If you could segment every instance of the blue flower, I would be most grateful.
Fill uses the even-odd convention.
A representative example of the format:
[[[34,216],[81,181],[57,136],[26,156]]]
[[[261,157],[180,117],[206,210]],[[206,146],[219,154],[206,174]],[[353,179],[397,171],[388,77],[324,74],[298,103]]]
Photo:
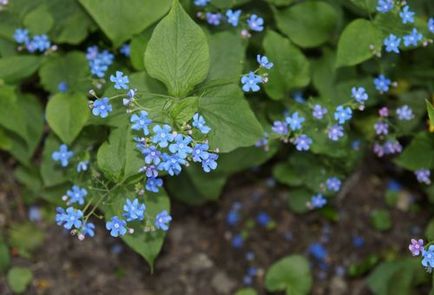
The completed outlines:
[[[241,14],[241,10],[237,10],[235,11],[231,10],[227,10],[226,12],[227,22],[233,26],[233,27],[237,27],[238,25],[239,19]]]
[[[233,247],[237,249],[241,248],[244,244],[244,239],[242,235],[241,234],[237,234],[235,235],[234,235],[231,242],[232,246]]]
[[[123,215],[126,219],[128,222],[136,220],[140,220],[140,221],[144,219],[144,213],[146,209],[146,208],[145,204],[139,202],[137,198],[136,198],[132,201],[129,199],[127,199],[123,207],[123,211],[124,211]]]
[[[413,46],[417,46],[420,41],[422,41],[423,37],[423,35],[418,32],[416,28],[413,28],[412,32],[410,34],[403,36],[404,44],[406,47]]]
[[[368,94],[366,93],[366,89],[363,87],[353,87],[351,91],[352,91],[352,96],[358,103],[362,104],[366,101],[368,100]]]
[[[434,245],[430,245],[428,248],[428,250],[422,250],[422,260],[421,262],[424,267],[430,270],[433,268],[434,268]]]
[[[160,178],[156,178],[150,177],[152,178],[148,178],[146,182],[145,187],[146,190],[152,192],[157,193],[159,192],[159,188],[162,187],[163,183],[163,180]]]
[[[383,75],[379,75],[378,77],[374,79],[374,84],[376,89],[381,93],[383,93],[389,91],[391,83],[392,83],[390,79],[387,78]]]
[[[419,169],[415,171],[415,174],[418,182],[420,183],[424,183],[428,185],[432,184],[431,183],[431,181],[430,177],[431,173],[430,170],[426,169]]]
[[[252,14],[247,21],[247,23],[249,27],[252,31],[256,31],[259,32],[263,31],[264,27],[264,25],[263,27],[264,22],[263,18],[256,16],[258,15]]]
[[[394,0],[379,0],[376,8],[378,12],[382,13],[386,13],[392,10],[394,6]]]
[[[335,120],[338,121],[339,124],[344,124],[344,123],[352,118],[352,112],[351,108],[347,107],[344,107],[340,105],[340,106],[337,107],[335,112],[334,115]]]
[[[410,120],[414,118],[414,115],[412,110],[408,105],[404,105],[403,107],[397,108],[396,113],[398,117],[399,120]]]
[[[327,203],[327,201],[324,197],[323,195],[319,194],[312,196],[310,203],[313,208],[320,208],[324,207]]]
[[[209,145],[205,143],[203,144],[198,143],[198,144],[195,145],[192,152],[192,158],[194,162],[201,162],[204,160],[208,159],[209,155],[208,151],[209,149]]]
[[[95,100],[93,104],[92,113],[94,116],[98,116],[102,118],[106,118],[111,111],[112,113],[112,106],[109,101],[109,98],[107,97],[103,97],[105,98],[97,99]]]
[[[34,49],[40,52],[44,52],[51,47],[51,43],[47,35],[43,34],[41,35],[35,35],[31,41],[32,47],[32,49]]]
[[[207,5],[210,1],[211,0],[194,0],[194,4],[197,6],[202,6],[202,7]]]
[[[327,250],[321,244],[317,243],[311,243],[308,249],[309,254],[313,256],[316,259],[320,261],[324,261],[326,259],[327,255]]]
[[[321,119],[328,113],[327,108],[320,106],[322,105],[317,104],[315,105],[314,106],[312,112],[312,116],[317,119]]]
[[[69,161],[72,156],[73,158],[74,153],[73,152],[68,150],[68,146],[64,144],[60,145],[60,146],[58,151],[54,151],[52,154],[52,159],[55,161],[60,162],[61,166],[64,167],[68,166]]]
[[[15,30],[14,37],[15,41],[19,44],[24,44],[29,41],[29,33],[27,29],[23,29],[19,28]]]
[[[132,122],[131,128],[134,130],[143,130],[145,136],[149,134],[148,126],[152,123],[152,120],[148,118],[148,114],[146,111],[142,111],[138,114],[140,115],[134,114],[132,115],[130,119],[131,124]]]
[[[239,212],[236,210],[230,210],[226,216],[226,223],[232,226],[235,225],[239,222],[240,218]]]
[[[217,164],[216,160],[217,160],[219,156],[216,154],[212,153],[208,153],[208,157],[202,161],[202,167],[204,172],[208,173],[212,170],[214,170],[217,168]]]
[[[144,166],[139,169],[139,172],[144,172],[147,177],[157,177],[158,175],[158,171],[156,166],[152,165],[146,165],[148,166]]]
[[[88,170],[88,166],[89,162],[88,160],[83,160],[85,161],[81,161],[77,164],[76,171],[79,173],[83,171],[87,171]]]
[[[258,224],[264,227],[268,225],[270,223],[271,219],[271,217],[265,212],[260,212],[256,217],[256,222],[257,220]]]
[[[103,78],[109,66],[113,63],[114,57],[115,56],[106,50],[100,52],[98,47],[96,46],[90,46],[92,47],[88,47],[86,57],[87,58],[91,73],[99,78]]]
[[[59,225],[63,225],[63,227],[69,230],[73,228],[74,227],[78,229],[81,227],[82,223],[83,212],[81,210],[70,207],[67,208],[66,211],[62,208],[58,207],[56,209],[57,212],[56,217],[56,223]]]
[[[341,180],[339,178],[335,177],[331,177],[327,179],[326,184],[327,188],[329,191],[338,192],[340,190],[341,184]]]
[[[254,74],[254,72],[250,72],[247,74],[243,75],[241,79],[241,83],[243,84],[242,90],[245,92],[251,92],[249,91],[256,92],[260,90],[260,87],[256,84],[262,83],[262,77],[258,75]]]
[[[127,227],[126,229],[127,224],[125,220],[118,218],[120,217],[114,216],[113,216],[111,220],[107,222],[106,223],[106,229],[110,231],[110,235],[114,237],[117,237],[125,235],[127,231]]]
[[[163,210],[163,211],[157,214],[155,218],[154,224],[156,228],[165,231],[167,231],[169,228],[168,224],[169,224],[172,219],[172,218],[167,211],[168,210]]]
[[[357,248],[359,248],[363,247],[365,243],[365,239],[361,236],[353,236],[352,240],[352,244]]]
[[[193,121],[192,123],[193,127],[197,128],[202,134],[208,134],[211,129],[211,128],[206,125],[206,122],[203,116],[202,117],[199,113],[195,113],[193,117]]]
[[[430,18],[428,21],[427,25],[428,29],[431,33],[434,33],[434,18]]]
[[[124,44],[120,49],[120,53],[126,57],[130,57],[131,50],[130,45],[131,44]]]
[[[137,89],[129,89],[127,93],[127,97],[125,98],[123,98],[122,102],[124,106],[129,106],[134,99],[135,99],[135,94],[136,96]]]
[[[119,90],[122,89],[128,89],[129,80],[128,76],[126,76],[120,71],[116,71],[115,75],[111,75],[110,77],[110,81],[114,83],[115,83],[114,88]]]
[[[260,66],[266,69],[270,69],[272,68],[274,64],[268,60],[268,58],[266,56],[262,56],[258,54],[257,57],[257,61]]]
[[[63,81],[59,83],[58,86],[58,91],[62,93],[64,93],[68,91],[69,87],[67,83]]]
[[[80,204],[78,205],[83,205],[86,197],[88,193],[87,190],[76,185],[73,185],[71,189],[67,191],[66,195],[69,197],[69,201],[71,204],[76,203]]]
[[[211,25],[216,26],[220,25],[222,18],[222,14],[218,13],[213,13],[207,12],[206,15],[207,22]]]
[[[175,154],[173,155],[163,154],[163,160],[164,161],[159,164],[158,169],[161,170],[166,171],[170,176],[177,175],[181,172],[182,168],[181,164],[182,165],[184,165],[187,163],[185,159],[180,157],[179,156]]]
[[[295,138],[294,143],[296,147],[296,150],[301,151],[306,151],[310,149],[310,145],[312,144],[312,139],[306,135],[304,134],[301,135]]]
[[[328,135],[328,138],[333,141],[337,141],[344,136],[344,130],[342,126],[336,124],[336,125],[331,126],[327,131]]]
[[[85,236],[94,237],[95,233],[95,226],[94,224],[89,222],[90,223],[84,223],[81,229],[81,231]]]
[[[162,126],[156,124],[153,128],[154,136],[152,137],[152,141],[154,144],[158,144],[159,146],[163,148],[168,146],[169,142],[173,141],[173,137],[171,133],[172,129],[169,125],[166,124]]]
[[[144,147],[141,151],[144,156],[145,162],[147,164],[153,164],[158,165],[161,161],[161,152],[154,146]]]
[[[174,138],[174,143],[170,144],[169,147],[169,151],[174,154],[176,154],[180,157],[185,159],[193,150],[189,145],[193,139],[189,136],[185,136],[181,134],[177,134]]]
[[[414,17],[415,13],[412,11],[411,11],[409,6],[407,5],[405,6],[404,6],[402,10],[399,14],[402,20],[402,22],[403,24],[412,23],[414,22]]]
[[[307,101],[306,100],[303,95],[303,92],[301,91],[295,91],[291,93],[292,98],[298,103],[303,104]]]
[[[281,121],[274,121],[273,124],[272,128],[271,128],[273,132],[280,135],[284,135],[288,134],[288,127],[286,123]]]
[[[291,115],[292,116],[287,116],[285,119],[286,122],[292,131],[294,131],[298,130],[302,128],[302,124],[305,120],[304,118],[299,116],[298,112],[296,112]]]
[[[401,42],[401,38],[398,37],[393,34],[391,34],[386,38],[384,40],[384,42],[383,42],[386,47],[386,52],[392,52],[399,53],[399,47]]]

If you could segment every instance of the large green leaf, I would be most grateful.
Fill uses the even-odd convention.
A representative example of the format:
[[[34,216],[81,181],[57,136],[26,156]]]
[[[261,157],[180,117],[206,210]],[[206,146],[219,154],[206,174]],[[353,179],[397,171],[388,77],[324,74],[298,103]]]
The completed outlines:
[[[41,63],[42,58],[38,56],[24,55],[20,55],[18,56],[11,56],[5,57],[0,59],[0,78],[8,82],[14,82],[30,76],[38,69]]]
[[[309,263],[305,257],[298,255],[291,255],[293,256],[288,256],[274,263],[267,271],[265,279],[265,286],[267,290],[272,292],[279,291],[286,291],[286,295],[298,295],[309,294],[312,284],[312,278],[309,266]]]
[[[337,26],[338,18],[337,12],[333,6],[323,1],[305,1],[282,10],[275,10],[275,15],[278,28],[292,40],[296,44],[302,47],[315,47],[329,40],[335,31]]]
[[[24,26],[30,31],[30,33],[35,35],[40,34],[44,34],[48,33],[54,24],[54,20],[52,16],[48,10],[47,5],[43,4],[45,5],[41,5],[26,15],[23,22]]]
[[[160,22],[156,27],[146,49],[145,58],[145,63],[146,69],[150,76],[163,82],[168,89],[169,94],[178,97],[184,97],[191,91],[194,86],[201,82],[207,77],[209,68],[209,49],[206,37],[202,30],[187,14],[177,0],[174,0],[169,14],[164,18]]]
[[[78,135],[84,126],[89,116],[89,110],[86,96],[78,94],[74,94],[58,93],[51,98],[47,104],[46,115],[48,123],[52,129],[60,138],[64,143],[71,144]]]
[[[269,80],[265,85],[265,89],[268,95],[274,99],[281,99],[285,98],[290,90],[303,87],[308,85],[310,81],[310,70],[308,61],[302,52],[287,39],[273,31],[268,31],[264,39],[263,44],[267,57],[269,57],[271,61],[274,61],[274,67],[269,72]]]
[[[246,102],[238,85],[228,84],[230,85],[219,85],[207,88],[199,99],[199,111],[205,118],[207,123],[211,128],[209,135],[209,141],[211,149],[219,148],[220,152],[228,152],[240,147],[244,147],[254,145],[259,138],[263,135],[262,127],[251,110],[248,103]]]
[[[395,161],[399,165],[407,169],[412,170],[423,169],[421,168],[430,169],[434,169],[434,135],[425,132],[421,132],[414,136],[412,141]]]
[[[9,270],[9,271],[7,275],[7,281],[10,288],[13,292],[18,293],[23,293],[31,282],[33,277],[32,271],[28,268],[24,267],[14,267]]]
[[[144,30],[166,14],[170,6],[170,0],[106,0],[102,1],[98,0],[79,0],[103,31],[113,42],[117,46],[121,44],[135,34],[139,33]]]
[[[434,108],[432,104],[427,99],[426,102],[427,110],[428,114],[431,127],[432,126],[434,126]]]
[[[364,19],[356,19],[347,26],[342,33],[338,45],[336,66],[351,66],[356,65],[369,59],[374,55],[374,50],[380,53],[382,45],[382,34],[372,22]]]

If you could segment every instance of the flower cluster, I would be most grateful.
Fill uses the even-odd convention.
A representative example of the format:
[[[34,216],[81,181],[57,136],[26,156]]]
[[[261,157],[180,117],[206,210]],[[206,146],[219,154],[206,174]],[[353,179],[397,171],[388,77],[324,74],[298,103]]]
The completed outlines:
[[[259,84],[266,83],[268,80],[268,73],[265,71],[270,69],[275,65],[271,62],[270,62],[266,56],[262,56],[258,54],[257,59],[259,66],[255,71],[251,71],[247,74],[246,74],[241,77],[242,89],[245,92],[259,92],[260,88]]]
[[[19,28],[17,29],[16,29],[13,36],[15,41],[20,45],[24,46],[24,47],[28,52],[33,53],[37,52],[44,53],[50,49],[51,47],[51,42],[48,36],[44,34],[36,35],[32,37],[27,29]]]
[[[107,50],[102,50],[102,51],[96,46],[92,46],[87,48],[87,52],[86,57],[87,58],[91,73],[97,77],[99,78],[103,78],[106,72],[114,60],[114,55]]]
[[[307,204],[307,207],[311,209],[316,209],[323,208],[327,203],[327,199],[325,196],[326,194],[330,195],[336,193],[340,191],[342,183],[340,179],[338,177],[332,176],[334,177],[330,177],[326,180],[325,184],[321,184],[320,187],[321,192],[316,194],[312,196],[310,200]]]
[[[434,268],[434,245],[430,245],[424,246],[424,242],[421,238],[417,240],[412,238],[408,248],[413,256],[421,256],[422,260],[421,261],[422,266],[429,272],[431,273],[433,268]]]

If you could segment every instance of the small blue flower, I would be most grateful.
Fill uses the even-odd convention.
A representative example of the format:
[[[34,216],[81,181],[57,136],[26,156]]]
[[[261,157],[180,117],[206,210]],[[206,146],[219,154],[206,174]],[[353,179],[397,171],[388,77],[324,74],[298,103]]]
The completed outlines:
[[[300,130],[302,128],[302,124],[305,120],[304,117],[300,117],[297,111],[290,116],[286,116],[285,120],[289,127],[292,131]]]
[[[337,107],[335,112],[334,115],[335,120],[338,121],[339,124],[344,124],[344,123],[352,118],[352,111],[350,107],[344,107],[340,105],[340,106]]]
[[[413,23],[414,21],[415,12],[411,11],[409,6],[407,5],[405,6],[404,6],[402,10],[399,14],[402,20],[402,23],[405,24],[409,23]]]
[[[156,228],[161,230],[166,231],[169,229],[169,225],[167,225],[171,222],[172,218],[167,211],[168,210],[163,210],[162,212],[158,213],[156,217],[155,218],[154,224]]]
[[[125,235],[127,231],[127,225],[126,221],[116,216],[113,216],[111,220],[107,222],[106,223],[106,229],[110,231],[110,235],[114,237],[117,237]]]
[[[163,148],[167,147],[169,143],[173,140],[173,137],[171,133],[172,129],[169,125],[166,124],[162,126],[156,124],[153,128],[154,136],[152,137],[152,141],[154,144],[158,144],[159,146]]]
[[[379,0],[376,8],[378,12],[382,13],[386,13],[392,10],[394,6],[394,0]]]
[[[51,47],[51,43],[47,35],[43,34],[41,35],[35,35],[33,38],[31,42],[32,44],[32,48],[40,52],[44,52]]]
[[[410,34],[403,36],[404,44],[406,47],[413,46],[417,46],[419,42],[423,40],[423,35],[418,32],[416,28],[413,28],[412,32]]]
[[[428,29],[431,33],[434,33],[434,18],[430,18],[428,21],[427,25]]]
[[[265,212],[260,212],[256,217],[256,222],[257,220],[258,224],[264,227],[265,227],[270,223],[271,219],[271,217]]]
[[[147,178],[146,185],[145,183],[145,188],[146,190],[152,192],[157,193],[159,192],[159,188],[162,187],[163,183],[163,180],[160,178],[156,178],[150,177],[152,178]]]
[[[138,114],[140,115],[134,114],[132,115],[130,119],[131,124],[132,122],[131,129],[136,130],[143,130],[144,135],[148,135],[149,133],[148,127],[152,122],[152,120],[148,118],[148,114],[146,111],[142,111]]]
[[[174,154],[176,154],[180,157],[185,159],[188,155],[192,153],[193,149],[189,146],[192,140],[193,139],[189,136],[185,136],[181,134],[177,134],[174,138],[174,142],[173,143],[169,145],[169,151]]]
[[[161,152],[154,146],[144,147],[141,151],[144,156],[145,162],[147,164],[151,164],[158,165],[161,161]]]
[[[148,166],[144,166],[139,169],[139,172],[144,173],[148,177],[157,177],[158,175],[158,171],[157,166],[153,165],[146,165]]]
[[[88,160],[85,160],[81,161],[77,164],[76,171],[79,173],[85,171],[89,170],[88,169],[89,162]]]
[[[207,134],[210,132],[211,128],[206,125],[206,122],[203,116],[202,117],[199,113],[195,113],[193,117],[192,125],[196,128],[203,134]]]
[[[236,210],[230,210],[227,215],[226,218],[226,223],[232,226],[236,225],[239,222],[240,218],[239,212]]]
[[[14,37],[15,41],[19,44],[24,44],[28,42],[29,40],[29,33],[27,29],[23,29],[19,28],[15,30]]]
[[[195,145],[191,154],[192,154],[192,158],[194,162],[201,162],[204,160],[208,159],[209,155],[208,151],[209,149],[209,145],[205,143],[203,144],[198,143],[198,144]]]
[[[56,223],[59,225],[63,225],[63,227],[69,230],[73,228],[74,227],[78,229],[81,227],[82,223],[83,212],[81,210],[70,207],[67,208],[66,211],[62,208],[58,207],[56,209],[57,212],[56,217]]]
[[[293,91],[291,94],[292,98],[298,103],[303,104],[306,102],[305,96],[304,98],[303,93],[302,91]]]
[[[368,100],[368,94],[366,93],[366,89],[363,87],[353,87],[351,91],[352,91],[352,96],[358,103],[362,104],[366,101]]]
[[[266,69],[270,69],[272,68],[274,64],[268,60],[268,58],[266,56],[262,56],[258,54],[257,57],[257,61],[260,66]]]
[[[254,14],[252,15],[251,15],[247,21],[247,23],[249,27],[252,31],[260,32],[263,31],[264,27],[264,21],[262,17],[258,17],[258,16]]]
[[[111,111],[112,113],[112,105],[111,105],[108,97],[103,97],[105,98],[97,99],[95,100],[93,104],[92,113],[94,116],[98,116],[102,118],[106,118]]]
[[[256,92],[260,90],[260,86],[259,88],[258,84],[262,83],[262,77],[258,75],[257,76],[254,72],[250,72],[247,74],[242,76],[241,81],[241,82],[243,85],[242,89],[244,92],[248,92],[253,91],[251,92]]]
[[[233,27],[237,27],[238,25],[239,19],[241,14],[241,10],[234,10],[236,11],[231,10],[227,10],[226,12],[227,22],[233,26]]]
[[[41,210],[40,207],[35,206],[31,206],[28,211],[28,216],[29,220],[33,222],[37,222],[41,220],[42,218]]]
[[[123,98],[122,102],[124,106],[129,106],[135,98],[135,97],[137,90],[138,89],[129,89],[127,93],[127,97],[125,98]]]
[[[408,105],[404,105],[403,107],[397,108],[396,113],[398,117],[399,120],[406,120],[406,121],[410,120],[414,118],[414,115],[412,110]]]
[[[188,164],[187,163],[187,161],[183,158],[180,157],[176,154],[173,155],[163,154],[163,160],[164,161],[159,164],[158,169],[161,170],[166,171],[170,176],[177,175],[182,171],[182,165]]]
[[[126,219],[128,222],[136,220],[140,221],[144,219],[144,213],[146,209],[146,208],[145,204],[139,202],[137,198],[136,198],[132,201],[129,199],[127,199],[123,207],[123,211],[124,211],[123,215]]]
[[[87,190],[76,185],[73,185],[71,189],[67,191],[66,195],[69,197],[69,203],[73,204],[74,203],[78,203],[79,205],[83,205],[86,197],[88,193]]]
[[[244,244],[244,239],[242,235],[241,234],[237,234],[235,235],[234,235],[231,242],[232,246],[233,247],[237,249],[241,248]]]
[[[324,115],[326,115],[328,111],[327,112],[327,108],[320,106],[322,105],[317,104],[313,106],[312,112],[312,116],[317,119],[323,119]]]
[[[100,52],[98,47],[96,46],[92,46],[87,48],[87,52],[86,57],[87,58],[91,73],[99,78],[103,78],[109,66],[113,63],[114,57],[115,56],[106,50]]]
[[[131,50],[130,45],[131,44],[125,44],[123,45],[122,45],[120,49],[120,53],[126,57],[130,57]]]
[[[208,157],[202,161],[202,167],[204,172],[208,173],[212,170],[214,170],[217,168],[217,164],[216,160],[217,160],[219,156],[216,154],[212,153],[208,153]]]
[[[207,12],[206,15],[206,17],[208,24],[215,26],[216,26],[220,25],[223,15],[219,13],[215,13]]]
[[[324,207],[327,203],[327,201],[324,197],[323,195],[319,194],[312,196],[310,203],[313,208],[320,208]]]
[[[379,75],[378,77],[374,79],[374,83],[375,87],[380,93],[384,93],[388,91],[389,91],[391,83],[392,83],[390,79],[387,78],[383,75]]]
[[[58,86],[58,91],[62,93],[64,93],[68,91],[69,87],[67,83],[63,81],[59,83]]]
[[[87,222],[89,223],[84,223],[81,229],[81,231],[84,235],[85,236],[94,237],[95,233],[95,225],[93,223]]]
[[[324,247],[324,246],[318,243],[311,243],[308,249],[309,254],[313,256],[316,260],[320,261],[324,261],[326,258],[328,254],[327,255],[327,251]]]
[[[272,128],[271,128],[274,133],[281,135],[287,135],[289,130],[288,131],[288,127],[286,123],[287,122],[278,121],[274,121],[273,124]]]
[[[422,250],[422,260],[421,262],[423,266],[429,270],[432,270],[430,269],[434,268],[434,245],[430,245],[428,248],[428,250]]]
[[[336,125],[331,126],[327,131],[328,135],[328,138],[333,141],[337,141],[344,136],[344,128],[341,126],[336,124]]]
[[[326,184],[328,190],[334,192],[338,192],[340,190],[341,186],[342,183],[340,179],[336,177],[331,177],[327,179]]]
[[[310,149],[310,145],[312,144],[312,139],[306,135],[304,134],[303,134],[299,136],[294,140],[295,147],[296,145],[296,150],[301,151],[306,151]]]
[[[357,248],[359,248],[363,247],[365,243],[365,239],[361,236],[353,236],[352,240],[352,244]]]
[[[420,183],[424,183],[428,185],[432,184],[431,183],[431,181],[430,177],[431,173],[430,170],[426,169],[419,169],[415,171],[415,174],[418,182]]]
[[[383,42],[386,47],[386,52],[392,52],[399,53],[399,47],[401,42],[401,38],[398,37],[393,34],[391,34],[386,38],[384,40],[384,42]]]
[[[194,0],[194,4],[197,6],[201,6],[202,7],[207,5],[210,1],[211,0]]]
[[[122,89],[128,89],[129,80],[128,76],[126,76],[120,71],[116,71],[115,75],[111,75],[110,77],[110,81],[114,83],[115,83],[114,88],[119,90]]]
[[[64,167],[68,166],[69,161],[72,156],[73,158],[74,153],[73,152],[68,150],[68,146],[64,144],[60,145],[60,146],[58,151],[54,151],[52,154],[52,159],[55,161],[60,162],[61,166]]]

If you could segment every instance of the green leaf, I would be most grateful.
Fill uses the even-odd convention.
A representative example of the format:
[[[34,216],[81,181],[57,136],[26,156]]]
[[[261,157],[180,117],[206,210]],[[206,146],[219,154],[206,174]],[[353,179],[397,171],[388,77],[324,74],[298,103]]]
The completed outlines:
[[[288,192],[288,206],[292,211],[296,213],[301,214],[305,213],[309,211],[307,204],[311,199],[313,194],[312,192],[304,188],[296,188],[298,189],[293,189]]]
[[[26,15],[23,22],[24,26],[29,30],[31,34],[35,35],[40,34],[45,34],[49,32],[52,27],[54,23],[53,17],[48,10],[46,5],[41,5]]]
[[[350,0],[353,4],[359,8],[371,13],[376,11],[376,8],[378,0]]]
[[[273,31],[268,31],[264,39],[263,44],[267,56],[271,61],[275,61],[274,66],[269,72],[269,80],[265,85],[265,91],[272,99],[282,99],[286,97],[289,91],[307,86],[310,81],[310,69],[308,61],[301,51],[288,40],[277,33]]]
[[[257,295],[256,289],[255,291],[253,288],[242,288],[244,289],[240,289],[234,294],[237,295]]]
[[[0,272],[5,272],[8,268],[10,264],[10,257],[9,248],[7,244],[1,240],[0,241]]]
[[[165,191],[161,189],[159,193],[148,193],[147,191],[143,197],[139,197],[140,201],[145,203],[146,207],[145,215],[149,218],[148,223],[136,222],[128,225],[134,229],[134,234],[128,234],[122,237],[126,244],[143,257],[149,264],[152,271],[153,267],[153,264],[161,249],[166,235],[164,231],[159,230],[147,232],[143,228],[153,225],[155,217],[158,213],[164,210],[170,211],[170,201]],[[124,203],[128,198],[132,199],[137,197],[135,192],[121,190],[112,196],[112,199],[104,209],[107,220],[116,215],[118,216],[122,216]]]
[[[336,66],[352,66],[363,62],[369,59],[374,55],[374,51],[380,52],[382,45],[382,34],[372,22],[364,19],[356,19],[346,27],[340,37],[338,45]]]
[[[169,94],[178,97],[185,97],[193,88],[207,77],[209,69],[209,49],[206,37],[202,30],[187,14],[177,0],[174,0],[169,14],[161,20],[154,30],[152,37],[148,44],[145,54],[145,63],[146,69],[150,76],[163,82],[168,89]]]
[[[425,230],[425,236],[428,241],[433,241],[434,239],[434,219],[431,219],[428,224]]]
[[[15,88],[8,86],[0,87],[0,125],[9,130],[17,134],[22,138],[26,138],[28,133],[27,132],[25,117],[22,109],[20,106],[20,102],[16,92]]]
[[[74,51],[61,56],[60,55],[47,57],[46,62],[40,67],[39,73],[43,87],[48,91],[52,93],[56,93],[59,92],[58,86],[62,82],[66,83],[69,91],[81,92],[87,94],[88,90],[92,88],[89,69],[85,55],[83,53]]]
[[[427,169],[434,169],[434,135],[426,132],[421,132],[416,134],[411,142],[400,155],[395,161],[396,164],[410,170],[415,170],[424,168]]]
[[[133,139],[133,135],[130,128],[126,125],[112,130],[107,141],[100,146],[97,155],[97,160],[98,166],[102,171],[106,177],[115,182],[121,182],[134,175],[139,174],[138,170],[144,165],[143,159],[136,148]]]
[[[305,257],[298,255],[292,255],[281,259],[273,264],[267,271],[265,279],[265,286],[267,290],[271,292],[282,291],[286,291],[286,294],[291,295],[299,295],[308,294],[312,286],[312,278],[308,262]]]
[[[182,99],[174,104],[170,110],[170,115],[175,122],[179,125],[184,125],[182,124],[186,123],[192,119],[193,115],[197,112],[199,100],[198,97],[188,97],[183,99]]]
[[[10,138],[5,130],[6,129],[0,128],[0,149],[3,150],[7,151],[11,149],[12,145],[11,138]]]
[[[104,33],[109,37],[116,46],[118,46],[135,34],[140,33],[159,19],[166,14],[170,6],[170,0],[130,0],[126,1],[122,0],[106,0],[102,1],[98,0],[78,0],[85,8],[101,28]]]
[[[12,268],[11,268],[7,275],[7,281],[9,286],[13,292],[18,293],[23,293],[31,282],[33,277],[32,271],[28,268],[24,267],[14,267]]]
[[[391,218],[389,211],[385,210],[377,209],[372,212],[370,216],[372,225],[378,230],[380,231],[384,231],[388,230],[392,227],[392,223]]]
[[[9,231],[9,240],[10,246],[17,249],[20,256],[27,258],[31,257],[32,252],[42,245],[44,240],[44,233],[40,230],[33,224],[29,222],[25,223],[19,224],[13,224]]]
[[[139,71],[141,71],[145,70],[144,59],[144,53],[147,47],[147,45],[151,37],[153,31],[153,27],[150,27],[139,35],[134,37],[131,41],[130,44],[130,57],[131,63],[134,68]]]
[[[22,79],[26,78],[32,75],[39,67],[41,63],[42,58],[38,56],[24,55],[20,55],[18,56],[11,56],[5,57],[0,59],[0,78],[8,82],[15,82]]]
[[[262,127],[256,118],[254,114],[245,100],[241,91],[238,85],[218,85],[206,89],[199,99],[199,113],[203,115],[207,123],[211,128],[209,135],[209,143],[211,149],[219,148],[220,152],[229,152],[237,148],[250,146],[255,144],[258,139],[263,135]]]
[[[48,187],[54,186],[65,183],[68,180],[65,174],[65,170],[59,164],[52,160],[52,153],[56,150],[58,150],[61,143],[58,139],[54,134],[50,134],[45,141],[42,158],[41,168],[41,175],[45,186]]]
[[[53,96],[49,101],[47,105],[46,112],[47,121],[49,125],[65,144],[71,144],[78,135],[84,126],[89,116],[89,111],[87,98],[85,95],[60,93]]]
[[[427,99],[426,102],[427,110],[430,122],[430,125],[434,126],[434,107]]]
[[[315,47],[320,45],[329,40],[335,31],[337,26],[338,16],[337,12],[334,7],[327,3],[322,1],[305,1],[282,10],[274,10],[277,26],[281,31],[285,34],[296,44],[302,47]]]

